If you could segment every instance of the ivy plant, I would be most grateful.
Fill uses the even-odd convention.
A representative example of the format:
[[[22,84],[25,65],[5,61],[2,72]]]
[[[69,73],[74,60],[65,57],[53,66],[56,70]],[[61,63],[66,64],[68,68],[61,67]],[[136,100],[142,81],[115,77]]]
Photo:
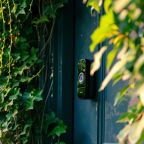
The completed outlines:
[[[126,143],[132,144],[141,143],[144,141],[144,23],[143,21],[144,17],[143,12],[144,14],[144,1],[140,0],[118,0],[114,1],[110,0],[104,0],[104,5],[105,15],[101,16],[99,25],[94,31],[91,36],[92,41],[89,49],[93,52],[100,43],[105,42],[105,46],[101,47],[101,48],[94,56],[94,60],[91,71],[92,76],[96,70],[97,71],[100,67],[102,57],[105,52],[110,49],[107,56],[107,74],[100,88],[100,91],[104,89],[108,84],[112,80],[114,84],[118,83],[120,81],[126,81],[126,85],[119,91],[115,99],[114,105],[116,105],[123,101],[126,97],[129,99],[127,112],[121,115],[120,119],[117,121],[120,122],[125,123],[125,127],[121,130],[117,136],[119,143],[123,144]],[[87,2],[87,6],[90,6],[98,12],[102,9],[102,1],[98,0],[90,0]]]
[[[41,51],[43,51],[47,45],[45,47],[41,47],[39,40],[40,35],[38,35],[39,31],[43,24],[45,25],[55,19],[57,10],[63,6],[64,1],[54,1],[52,2],[44,0],[42,4],[40,1],[26,0],[0,0],[0,141],[4,144],[20,144],[37,143],[34,139],[34,135],[36,128],[36,124],[40,124],[43,120],[42,125],[45,121],[49,123],[51,118],[47,119],[45,115],[40,115],[40,118],[36,116],[38,112],[45,113],[45,105],[43,108],[43,103],[47,103],[47,98],[43,97],[43,88],[39,88],[39,78],[41,74],[45,67],[45,65],[41,56]],[[50,137],[59,137],[66,132],[66,127],[61,119],[56,118],[54,114],[51,115],[56,124],[56,127],[53,127],[50,132],[48,130],[46,134]],[[39,132],[39,136],[43,134],[44,130]],[[60,143],[59,138],[56,143]],[[47,35],[44,32],[43,35]],[[38,125],[40,129],[41,125]],[[38,11],[36,14],[36,9]],[[47,131],[49,128],[47,126]]]

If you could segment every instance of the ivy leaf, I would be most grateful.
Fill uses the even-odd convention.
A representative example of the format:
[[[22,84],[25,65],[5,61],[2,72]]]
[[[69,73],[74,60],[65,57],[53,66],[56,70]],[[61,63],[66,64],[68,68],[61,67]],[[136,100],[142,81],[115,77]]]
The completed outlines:
[[[17,5],[17,9],[15,13],[15,14],[17,18],[20,14],[25,15],[26,14],[25,9],[27,6],[27,4],[25,0],[23,0],[23,2]]]
[[[26,53],[21,56],[21,61],[25,62],[29,57],[29,55],[27,55]]]
[[[28,92],[24,92],[22,96],[23,99],[26,100],[31,97],[31,93]]]
[[[21,83],[25,82],[29,82],[29,81],[31,78],[27,76],[23,76],[20,78],[20,82],[23,82]]]
[[[48,114],[47,113],[44,115],[44,119],[43,126],[44,124],[43,129],[43,131],[46,135],[50,124],[56,123],[57,119],[54,112],[52,112]]]
[[[47,124],[49,125],[53,123],[56,123],[58,121],[58,117],[57,119],[56,116],[54,112],[51,112],[51,113],[47,115]]]
[[[35,101],[41,101],[43,99],[42,96],[42,90],[37,89],[35,90],[34,90],[32,94],[34,98]]]
[[[21,56],[20,58],[20,53],[14,53],[13,56],[14,62],[18,62],[16,61],[20,60]]]
[[[17,99],[18,96],[21,95],[20,90],[19,88],[14,88],[12,92],[14,94],[10,95],[9,100],[13,100]]]
[[[22,100],[22,104],[24,104],[25,108],[25,110],[32,110],[33,109],[34,101],[32,96],[31,93],[27,92],[24,92],[22,96],[23,102]]]
[[[32,124],[33,123],[28,122],[30,123],[28,123],[24,126],[23,131],[19,134],[21,135],[25,135],[27,132],[29,128],[30,130],[30,128]]]
[[[17,68],[15,68],[14,73],[16,77],[18,74],[21,75],[23,74],[24,70],[30,69],[29,68],[26,64],[25,62],[24,64]]]
[[[48,17],[53,19],[54,18],[56,17],[56,13],[58,9],[63,7],[63,3],[59,2],[60,3],[53,3],[53,7],[52,7],[48,5],[47,4],[44,8],[44,13],[43,11],[44,15],[48,16]]]
[[[66,133],[66,129],[67,127],[62,120],[60,120],[57,126],[53,128],[51,132],[49,132],[48,136],[58,136],[58,137],[63,134]]]
[[[13,116],[12,112],[9,112],[6,116],[7,120],[10,121],[10,119],[14,118],[13,117]]]
[[[39,18],[32,21],[33,24],[37,26],[37,25],[42,24],[48,22],[49,22],[49,20],[47,16],[45,15],[44,15]]]
[[[3,132],[7,132],[8,131],[8,127],[9,125],[8,121],[4,121],[2,124]]]
[[[17,10],[17,6],[18,7],[16,3],[15,2],[11,12],[15,14]]]
[[[7,84],[7,77],[2,76],[0,79],[0,89],[3,89]]]
[[[27,99],[27,101],[25,103],[25,109],[28,110],[32,110],[34,106],[34,102],[32,98],[31,98]]]

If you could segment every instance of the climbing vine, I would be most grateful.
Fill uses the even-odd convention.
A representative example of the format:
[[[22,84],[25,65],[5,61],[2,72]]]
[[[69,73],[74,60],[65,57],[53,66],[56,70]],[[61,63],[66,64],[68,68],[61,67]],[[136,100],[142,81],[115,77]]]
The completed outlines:
[[[125,143],[134,144],[139,143],[143,143],[144,139],[144,20],[144,2],[141,0],[118,0],[114,1],[110,0],[104,0],[104,6],[105,14],[100,18],[100,22],[98,27],[94,31],[91,36],[92,42],[89,49],[93,52],[100,43],[105,42],[105,46],[101,47],[101,48],[94,56],[94,60],[91,72],[92,76],[100,67],[100,65],[103,54],[109,49],[112,51],[108,52],[107,61],[107,71],[108,73],[105,78],[100,88],[102,91],[107,85],[111,79],[115,85],[117,83],[121,80],[126,81],[124,87],[118,93],[115,99],[114,105],[116,105],[123,101],[124,99],[128,99],[128,110],[122,115],[118,121],[127,124],[119,133],[117,137],[121,144]],[[89,0],[87,5],[92,7],[92,10],[96,10],[98,13],[102,8],[102,0]]]
[[[21,0],[0,0],[0,139],[3,144],[11,144],[42,143],[42,137],[43,133],[50,137],[58,137],[58,141],[54,140],[58,144],[60,143],[60,135],[66,132],[66,127],[63,122],[64,121],[57,119],[53,113],[49,116],[45,115],[45,106],[47,101],[47,97],[43,97],[43,91],[45,87],[45,82],[41,87],[39,84],[39,80],[42,72],[47,70],[44,61],[44,54],[52,36],[52,32],[57,10],[63,6],[64,1],[52,1],[54,2],[43,0],[45,1]],[[45,121],[49,121],[49,125],[43,129],[43,125]],[[48,129],[51,124],[55,124],[49,133]],[[50,30],[50,34],[47,34],[43,31],[49,32]],[[36,113],[38,112],[42,113],[42,115]],[[38,140],[35,138],[37,134]]]

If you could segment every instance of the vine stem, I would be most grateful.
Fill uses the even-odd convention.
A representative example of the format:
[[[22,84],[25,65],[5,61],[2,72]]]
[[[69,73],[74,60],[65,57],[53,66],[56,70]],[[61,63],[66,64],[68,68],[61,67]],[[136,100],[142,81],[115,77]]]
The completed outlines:
[[[29,82],[36,77],[38,77],[43,69],[44,67],[43,65],[42,68],[34,75],[30,78]]]
[[[31,12],[32,4],[33,4],[33,0],[31,0],[29,7],[29,10],[27,11],[29,11],[26,17],[23,21],[26,21],[28,18]]]
[[[8,73],[9,73],[8,81],[7,81],[8,83],[11,77],[11,50],[13,42],[12,37],[12,29],[11,22],[12,24],[11,12],[9,2],[9,0],[7,0],[8,9],[9,15],[9,23],[8,21],[9,27],[10,39],[10,43],[8,47],[9,49],[9,69]]]
[[[42,117],[40,129],[40,133],[42,133],[43,125],[44,119],[44,115],[46,107],[47,101],[49,97],[50,93],[52,89],[53,84],[53,80],[52,79],[49,90],[44,103],[44,107],[42,113]]]
[[[3,44],[1,49],[0,60],[0,75],[2,72],[1,70],[3,66],[3,57],[5,45],[6,40],[5,33],[6,33],[5,26],[5,21],[3,9],[3,5],[2,0],[0,0],[0,4],[2,12],[1,10],[1,12],[3,24],[3,28],[2,41]]]
[[[48,92],[44,102],[44,107],[42,113],[42,117],[40,129],[40,133],[42,134],[43,124],[44,120],[44,116],[47,102],[51,92],[53,84],[53,79],[52,79]],[[40,52],[40,56],[41,56],[43,52],[49,43],[52,37],[52,35],[55,23],[55,19],[54,17],[52,24],[50,32],[48,39],[43,46]],[[53,8],[52,1],[50,0],[50,5],[53,10]],[[41,10],[39,6],[39,14],[41,14]],[[42,144],[42,137],[41,135],[40,143]],[[44,87],[46,83],[46,82],[45,80]]]
[[[43,51],[49,43],[52,37],[52,35],[55,23],[55,19],[54,18],[52,25],[49,37],[48,38],[48,39],[43,47],[40,52],[40,56],[41,55]]]

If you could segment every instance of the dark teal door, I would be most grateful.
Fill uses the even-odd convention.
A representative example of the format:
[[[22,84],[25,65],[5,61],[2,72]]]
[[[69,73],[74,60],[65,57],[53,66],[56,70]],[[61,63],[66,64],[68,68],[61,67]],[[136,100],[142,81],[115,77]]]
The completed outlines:
[[[86,5],[83,5],[81,0],[75,0],[75,37],[74,35],[75,43],[75,47],[74,45],[75,53],[75,67],[74,94],[74,144],[92,144],[115,143],[117,142],[116,137],[117,134],[121,127],[121,125],[117,124],[116,125],[116,121],[119,116],[123,110],[125,106],[121,105],[120,106],[115,108],[113,105],[114,101],[114,97],[116,93],[120,88],[122,84],[122,83],[116,86],[112,86],[112,84],[108,84],[110,85],[102,92],[97,94],[98,100],[97,102],[93,100],[85,100],[78,98],[77,91],[77,79],[78,77],[77,64],[80,59],[88,59],[92,60],[93,58],[93,54],[89,52],[90,36],[95,27],[98,25],[101,14],[95,13],[91,14],[89,9],[84,6]],[[104,56],[101,69],[100,70],[97,75],[97,82],[96,80],[97,85],[100,85],[105,75],[105,69],[106,61],[105,56]],[[102,45],[101,45],[96,49],[98,50]]]
[[[76,2],[75,25],[75,79],[75,87],[74,106],[74,144],[97,144],[97,136],[98,128],[97,121],[98,119],[97,104],[95,101],[87,100],[83,100],[79,98],[78,99],[77,90],[77,77],[78,79],[77,67],[78,61],[81,59],[92,59],[93,57],[91,53],[89,52],[90,36],[95,26],[97,25],[98,15],[92,16],[90,15],[90,11],[82,4],[81,0],[77,0]]]

